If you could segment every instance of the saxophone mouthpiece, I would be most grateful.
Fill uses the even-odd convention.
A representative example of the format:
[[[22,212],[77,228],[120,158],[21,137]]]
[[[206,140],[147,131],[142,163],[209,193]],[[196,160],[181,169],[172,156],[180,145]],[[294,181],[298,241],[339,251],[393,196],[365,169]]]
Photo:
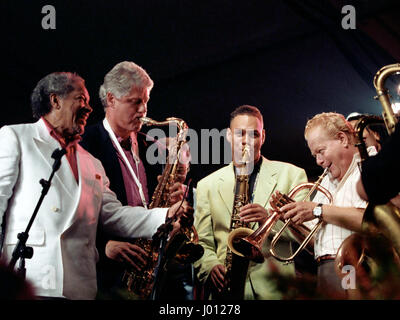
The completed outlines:
[[[142,117],[139,119],[143,124],[147,124],[151,122],[151,119],[147,117]]]
[[[247,143],[243,149],[242,154],[242,160],[243,164],[247,164],[250,160],[250,147]]]

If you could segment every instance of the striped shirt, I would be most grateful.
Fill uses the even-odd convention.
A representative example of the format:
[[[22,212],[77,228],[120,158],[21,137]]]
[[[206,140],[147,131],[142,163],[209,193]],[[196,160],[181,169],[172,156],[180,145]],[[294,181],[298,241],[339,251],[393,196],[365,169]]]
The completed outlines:
[[[360,161],[359,153],[356,153],[347,171],[341,181],[335,180],[331,181],[328,174],[321,182],[321,186],[326,188],[332,194],[333,200],[332,206],[345,207],[352,207],[365,209],[368,203],[360,198],[356,190],[356,186],[357,182],[360,178],[360,170],[358,164]],[[325,255],[336,255],[339,248],[343,241],[354,232],[336,225],[324,223],[316,233],[315,238],[315,243],[314,247],[315,251],[315,258]],[[319,191],[314,198],[313,202],[328,204],[328,199]]]

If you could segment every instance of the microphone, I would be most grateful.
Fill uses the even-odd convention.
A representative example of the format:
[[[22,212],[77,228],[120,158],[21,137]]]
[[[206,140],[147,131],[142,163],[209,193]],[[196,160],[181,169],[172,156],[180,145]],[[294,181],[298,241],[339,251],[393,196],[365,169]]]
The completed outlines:
[[[61,160],[62,156],[66,154],[67,152],[65,148],[61,148],[63,149],[55,149],[52,154],[51,157],[55,160],[53,166],[53,171],[57,171],[59,168],[61,164]]]
[[[55,149],[52,154],[51,157],[56,160],[61,159],[63,155],[65,155],[67,152],[65,148],[61,149]]]

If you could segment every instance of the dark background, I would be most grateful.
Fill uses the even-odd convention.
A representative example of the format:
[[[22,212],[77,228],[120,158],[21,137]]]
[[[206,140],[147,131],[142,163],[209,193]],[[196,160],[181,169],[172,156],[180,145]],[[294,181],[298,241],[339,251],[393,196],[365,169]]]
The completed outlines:
[[[375,74],[382,66],[400,61],[400,0],[350,1],[318,0],[313,1],[265,0],[229,1],[225,0],[101,1],[2,1],[1,3],[2,99],[3,112],[0,125],[34,121],[30,113],[29,96],[38,80],[53,71],[75,71],[85,78],[94,111],[89,119],[89,124],[102,119],[104,114],[97,93],[104,76],[116,63],[126,60],[133,61],[145,68],[155,82],[148,108],[148,116],[156,120],[163,120],[169,116],[181,117],[196,131],[215,128],[221,130],[228,126],[229,114],[237,105],[248,104],[259,107],[264,116],[267,139],[262,151],[267,158],[290,162],[306,169],[310,179],[321,173],[310,154],[303,137],[303,131],[307,120],[319,112],[337,111],[346,115],[353,111],[381,114],[380,104],[373,99],[375,92],[372,81]],[[341,25],[342,17],[341,9],[348,3],[356,8],[356,30],[344,30]],[[56,10],[56,30],[44,30],[41,25],[43,5],[53,5]],[[190,174],[195,182],[223,165],[192,165]]]

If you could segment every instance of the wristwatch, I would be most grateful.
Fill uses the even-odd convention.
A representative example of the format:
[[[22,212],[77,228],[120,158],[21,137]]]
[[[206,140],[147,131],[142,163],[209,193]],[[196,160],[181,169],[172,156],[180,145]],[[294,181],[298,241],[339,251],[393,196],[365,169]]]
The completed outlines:
[[[323,205],[322,203],[318,203],[314,209],[313,208],[313,213],[314,217],[320,219],[318,220],[322,220],[322,205]]]

